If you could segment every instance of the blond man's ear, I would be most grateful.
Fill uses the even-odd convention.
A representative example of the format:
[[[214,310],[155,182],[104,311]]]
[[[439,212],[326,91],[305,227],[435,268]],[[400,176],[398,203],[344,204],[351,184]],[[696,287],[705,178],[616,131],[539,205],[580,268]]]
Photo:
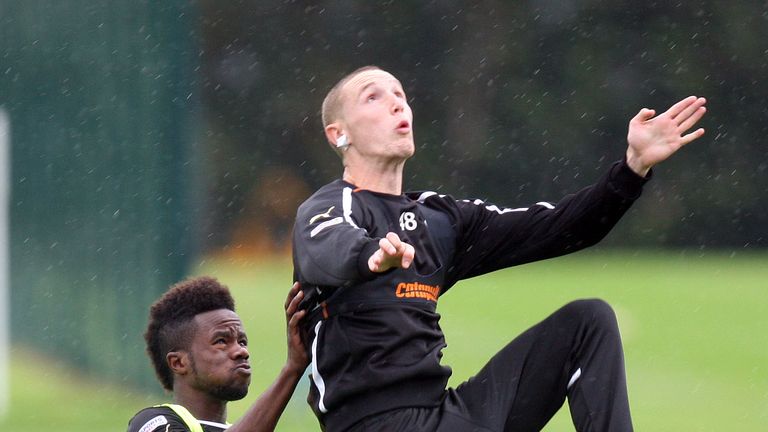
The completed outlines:
[[[343,131],[339,123],[331,123],[325,127],[325,132],[326,138],[329,144],[337,153],[343,160],[343,153],[348,147],[350,143],[349,138]]]

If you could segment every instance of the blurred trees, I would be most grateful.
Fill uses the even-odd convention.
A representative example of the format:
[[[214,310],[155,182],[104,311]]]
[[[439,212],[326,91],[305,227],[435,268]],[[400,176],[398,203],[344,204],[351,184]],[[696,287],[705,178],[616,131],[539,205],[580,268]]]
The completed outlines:
[[[625,246],[764,247],[767,215],[760,205],[768,195],[768,158],[763,140],[767,129],[768,16],[765,3],[704,1],[679,3],[615,1],[611,2],[559,0],[513,2],[499,1],[329,1],[312,3],[270,0],[227,2],[201,1],[201,94],[205,119],[203,139],[209,156],[207,220],[203,229],[208,249],[245,247],[255,239],[232,234],[250,220],[277,245],[286,240],[295,207],[312,190],[340,175],[340,163],[324,142],[318,111],[326,91],[344,74],[364,64],[376,64],[394,73],[404,83],[415,117],[416,156],[406,167],[408,189],[434,189],[462,197],[479,197],[514,206],[541,200],[554,200],[595,180],[613,161],[623,156],[627,123],[642,106],[662,110],[691,93],[709,98],[705,137],[657,168],[643,198],[607,241]],[[254,191],[280,187],[285,181],[287,193],[269,197],[285,213],[265,224],[259,215],[265,205]]]

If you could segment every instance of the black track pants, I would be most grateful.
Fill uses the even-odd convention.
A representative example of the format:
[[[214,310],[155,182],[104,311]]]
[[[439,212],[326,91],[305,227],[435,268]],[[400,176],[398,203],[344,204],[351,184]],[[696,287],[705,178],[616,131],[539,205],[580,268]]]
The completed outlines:
[[[615,316],[609,305],[601,300],[580,300],[568,304],[512,341],[494,356],[477,375],[453,389],[448,389],[441,405],[433,408],[411,408],[399,409],[367,418],[355,425],[351,430],[356,432],[387,431],[405,431],[476,432],[497,431],[521,432],[541,430],[568,397],[572,418],[577,431],[603,431],[620,432],[632,430],[626,387],[622,346]]]

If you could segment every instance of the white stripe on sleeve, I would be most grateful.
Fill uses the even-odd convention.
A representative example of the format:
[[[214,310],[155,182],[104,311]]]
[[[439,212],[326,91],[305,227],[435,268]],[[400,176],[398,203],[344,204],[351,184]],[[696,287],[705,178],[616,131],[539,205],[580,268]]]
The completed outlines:
[[[487,205],[484,209],[495,212],[499,214],[503,214],[513,212],[524,212],[529,210],[529,207],[511,208],[500,208],[496,205]],[[556,207],[551,203],[541,201],[543,202],[538,202],[534,205],[539,205],[551,210]],[[483,205],[486,203],[478,198],[471,202],[475,205]],[[464,200],[465,202],[469,202],[468,200]]]
[[[337,225],[343,222],[343,218],[341,217],[336,217],[336,218],[326,221],[320,224],[311,231],[310,236],[312,238],[326,228],[330,227],[331,226]]]

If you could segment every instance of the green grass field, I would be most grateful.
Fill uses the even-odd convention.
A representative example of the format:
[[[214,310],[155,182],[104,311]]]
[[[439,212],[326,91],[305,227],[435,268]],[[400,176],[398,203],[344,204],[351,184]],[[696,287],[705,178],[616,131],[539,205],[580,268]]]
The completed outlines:
[[[568,301],[576,298],[601,297],[613,305],[617,312],[624,341],[630,397],[636,431],[768,431],[768,255],[719,253],[642,251],[635,253],[597,251],[510,269],[459,283],[440,303],[441,321],[448,343],[443,361],[453,367],[452,386],[468,378],[509,340]],[[17,346],[12,351],[11,412],[0,423],[1,431],[122,431],[133,412],[149,404],[165,401],[162,395],[138,394],[117,383],[110,384],[77,373]],[[193,271],[218,277],[233,290],[250,339],[252,364],[255,372],[249,398],[230,406],[230,422],[237,419],[254,396],[270,383],[285,359],[284,320],[281,307],[290,284],[291,267],[288,258],[246,263],[219,259],[203,262]],[[308,382],[304,379],[280,422],[278,432],[319,430],[305,401]],[[548,431],[572,431],[566,406],[544,430]]]

